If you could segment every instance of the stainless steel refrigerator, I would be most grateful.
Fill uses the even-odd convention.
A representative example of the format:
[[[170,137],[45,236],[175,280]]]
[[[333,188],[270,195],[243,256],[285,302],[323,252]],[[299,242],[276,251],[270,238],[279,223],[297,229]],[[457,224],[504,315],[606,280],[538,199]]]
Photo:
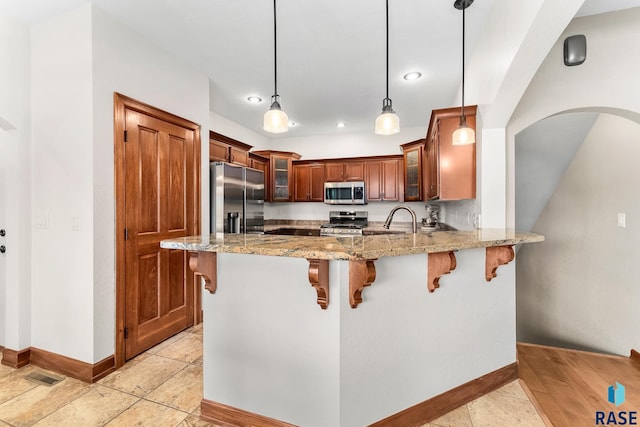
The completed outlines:
[[[264,229],[264,173],[260,170],[218,162],[212,162],[210,166],[211,233],[262,233]]]

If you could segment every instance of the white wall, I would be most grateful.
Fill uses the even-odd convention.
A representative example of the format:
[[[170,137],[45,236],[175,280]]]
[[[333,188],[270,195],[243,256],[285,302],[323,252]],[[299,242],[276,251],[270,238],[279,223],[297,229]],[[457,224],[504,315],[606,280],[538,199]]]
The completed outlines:
[[[637,256],[640,239],[640,202],[637,185],[640,180],[640,171],[637,166],[637,160],[640,156],[640,125],[626,119],[601,113],[532,230],[546,236],[545,242],[534,245],[525,245],[519,250],[517,270],[517,297],[518,339],[523,341],[590,349],[627,356],[631,348],[640,348],[638,300],[640,302],[640,289],[637,285],[640,269]],[[617,213],[626,213],[626,228],[617,227]]]
[[[573,20],[552,48],[519,103],[509,123],[507,131],[507,149],[508,155],[507,168],[507,223],[512,227],[515,221],[515,174],[514,170],[515,160],[514,147],[515,135],[532,124],[544,118],[560,112],[578,109],[601,111],[623,110],[637,117],[640,112],[640,98],[634,90],[633,76],[640,65],[640,44],[628,42],[640,38],[640,7],[616,12],[579,18]],[[587,59],[581,66],[566,67],[563,62],[563,42],[566,37],[575,34],[585,34],[587,41]]]
[[[7,236],[0,240],[7,248],[6,254],[2,256],[6,267],[0,271],[3,276],[0,280],[0,344],[8,348],[20,350],[30,346],[30,288],[31,192],[30,171],[31,133],[28,112],[29,105],[30,45],[29,27],[10,18],[0,16],[0,94],[0,143],[2,147],[0,158],[0,186],[4,195],[0,200],[4,220],[0,225],[7,230]]]
[[[91,43],[91,6],[84,7],[59,15],[32,27],[32,97],[31,101],[33,148],[32,157],[33,201],[34,223],[45,221],[49,224],[33,230],[32,263],[32,346],[84,361],[92,361],[93,323],[93,205],[93,181]],[[72,230],[72,217],[78,217],[80,230]]]
[[[513,224],[515,220],[515,160],[514,145],[515,135],[537,121],[560,112],[576,110],[605,112],[609,111],[631,117],[640,123],[640,99],[635,91],[632,79],[640,65],[640,45],[628,41],[640,38],[640,7],[623,11],[584,17],[573,20],[551,50],[520,102],[508,127],[508,223]],[[605,295],[599,301],[593,298],[598,288],[616,286],[627,277],[634,277],[632,270],[618,270],[602,259],[612,259],[615,253],[624,258],[624,251],[614,245],[623,243],[612,241],[613,236],[603,238],[596,250],[594,233],[599,234],[600,230],[583,228],[578,239],[568,243],[566,231],[550,228],[546,235],[545,248],[553,241],[565,251],[553,257],[545,253],[544,262],[555,263],[554,258],[576,260],[576,253],[582,254],[580,265],[590,276],[589,288],[574,289],[573,298],[561,309],[557,307],[568,298],[562,292],[568,281],[576,283],[566,274],[568,267],[555,264],[554,273],[546,273],[542,267],[535,271],[539,279],[527,283],[520,280],[521,274],[531,275],[536,265],[541,265],[539,249],[536,256],[523,257],[529,249],[525,246],[519,253],[518,270],[523,269],[518,278],[519,310],[518,322],[523,335],[540,340],[543,334],[530,328],[532,323],[544,318],[544,331],[550,328],[549,322],[559,317],[551,317],[551,309],[566,311],[566,317],[582,318],[584,310],[590,310],[596,319],[604,319],[596,313],[603,311],[609,312],[609,318],[598,324],[588,323],[592,328],[580,326],[581,330],[576,332],[574,324],[566,324],[567,328],[547,337],[551,340],[571,342],[575,345],[628,355],[629,347],[638,346],[637,335],[631,340],[625,328],[627,323],[637,325],[637,318],[619,316],[613,308],[612,295],[621,298],[616,302],[622,308],[633,299],[618,292]],[[566,37],[575,34],[585,34],[587,41],[587,59],[581,66],[565,67],[562,60],[563,41]],[[602,176],[601,165],[613,155],[608,152],[603,153],[597,168],[590,171],[589,179]],[[563,221],[557,220],[557,226],[573,230],[574,218],[563,217]],[[606,198],[593,214],[599,216],[608,208]],[[614,323],[622,328],[621,333],[607,329]],[[583,335],[583,331],[588,331],[597,337],[590,341]],[[533,295],[544,296],[544,302],[532,302]],[[618,195],[627,199],[617,199],[615,204],[629,201],[630,196]],[[588,255],[582,251],[582,244],[593,250]],[[606,220],[603,216],[600,220],[601,228]],[[577,337],[569,339],[568,335],[574,333]],[[580,308],[576,302],[586,305]],[[606,331],[612,335],[605,338]]]
[[[203,160],[208,159],[209,107],[209,82],[207,77],[184,64],[131,29],[119,23],[97,7],[93,7],[92,19],[93,67],[93,144],[94,156],[92,161],[94,185],[91,198],[94,210],[93,225],[93,275],[94,291],[93,300],[87,302],[96,308],[92,322],[95,335],[92,363],[114,353],[115,331],[115,263],[114,259],[115,245],[114,239],[117,232],[114,227],[113,106],[113,93],[117,92],[190,120],[201,126],[201,155]],[[207,205],[209,171],[205,160],[201,175],[203,201],[202,218],[203,228],[209,223]]]
[[[260,150],[269,149],[270,145],[269,140],[266,136],[256,133],[229,119],[214,112],[210,112],[210,126],[211,130],[237,140],[253,146],[253,150]]]
[[[35,228],[33,242],[33,335],[30,345],[89,363],[95,363],[115,353],[115,265],[113,121],[113,93],[118,92],[201,124],[203,158],[208,158],[208,79],[149,42],[134,31],[121,25],[96,7],[86,5],[36,25],[32,31],[32,60],[33,186],[34,220],[48,219],[48,228]],[[203,184],[208,180],[208,169],[202,168]],[[80,228],[74,231],[72,223],[77,218]]]
[[[425,126],[406,128],[402,129],[400,133],[389,136],[375,135],[372,127],[371,132],[355,133],[348,133],[337,135],[322,135],[307,137],[298,137],[276,138],[271,140],[271,146],[273,150],[292,151],[302,155],[301,160],[310,159],[335,158],[402,154],[399,145],[419,139],[425,138],[429,119],[425,118]],[[289,131],[294,134],[295,130]]]
[[[218,254],[218,260],[228,268],[220,269],[216,295],[205,294],[203,300],[205,316],[203,392],[204,398],[303,426],[365,426],[483,375],[515,362],[514,262],[499,268],[497,277],[488,284],[484,277],[485,249],[457,251],[457,268],[440,280],[441,287],[434,293],[427,292],[427,260],[425,254],[381,258],[376,261],[376,281],[362,292],[363,302],[354,310],[348,304],[348,261],[329,262],[330,303],[326,311],[316,305],[317,292],[307,283],[308,265],[305,259],[235,254]]]

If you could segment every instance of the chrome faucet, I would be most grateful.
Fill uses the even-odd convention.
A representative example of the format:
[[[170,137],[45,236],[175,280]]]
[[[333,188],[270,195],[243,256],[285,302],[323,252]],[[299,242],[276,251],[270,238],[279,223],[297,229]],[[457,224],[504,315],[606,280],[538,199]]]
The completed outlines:
[[[412,220],[412,231],[414,234],[417,233],[417,224],[416,213],[412,209],[407,206],[403,205],[398,205],[393,208],[390,212],[383,226],[385,229],[389,229],[392,221],[393,216],[395,212],[402,209],[407,210],[411,214]]]

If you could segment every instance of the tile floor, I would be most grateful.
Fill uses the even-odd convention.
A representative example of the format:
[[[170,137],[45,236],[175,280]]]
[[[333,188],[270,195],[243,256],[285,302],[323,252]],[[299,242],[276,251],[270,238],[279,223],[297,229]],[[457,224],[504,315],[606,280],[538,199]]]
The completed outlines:
[[[175,336],[135,358],[120,369],[94,384],[87,384],[69,377],[52,386],[41,385],[24,378],[32,372],[47,372],[37,367],[28,366],[18,370],[0,365],[0,427],[13,426],[17,427],[36,426],[74,427],[103,426],[195,427],[214,426],[199,419],[202,390],[201,384],[202,368],[202,325],[198,325]],[[517,380],[458,409],[422,427],[545,426],[520,384]]]

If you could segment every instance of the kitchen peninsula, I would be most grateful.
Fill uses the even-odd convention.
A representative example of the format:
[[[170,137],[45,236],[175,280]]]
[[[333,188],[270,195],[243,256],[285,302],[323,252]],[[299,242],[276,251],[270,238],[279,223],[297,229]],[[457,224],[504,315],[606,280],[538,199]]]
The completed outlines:
[[[411,425],[456,402],[446,392],[487,375],[483,387],[496,387],[515,378],[515,289],[507,284],[514,281],[513,245],[543,241],[543,235],[484,229],[480,230],[387,234],[357,237],[335,237],[219,234],[162,241],[162,248],[191,251],[190,267],[204,276],[210,295],[204,298],[203,418],[228,425],[362,426],[367,425]],[[474,393],[491,391],[476,386]]]

